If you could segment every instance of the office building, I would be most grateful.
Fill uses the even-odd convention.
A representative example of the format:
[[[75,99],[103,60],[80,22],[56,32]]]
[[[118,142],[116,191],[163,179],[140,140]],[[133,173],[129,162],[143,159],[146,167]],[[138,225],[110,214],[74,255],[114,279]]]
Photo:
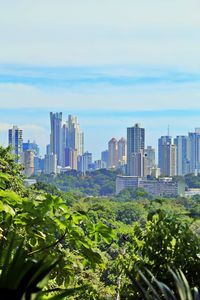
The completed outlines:
[[[127,129],[127,174],[129,175],[133,175],[134,171],[134,167],[133,163],[134,153],[139,153],[140,151],[145,149],[145,129],[140,127],[140,124],[135,124],[135,126],[128,128]]]
[[[153,180],[145,179],[140,177],[134,176],[122,176],[118,175],[116,179],[116,194],[119,194],[123,189],[127,188],[132,189],[134,190],[138,188],[142,188],[149,194],[155,196],[163,196],[170,197],[179,195],[180,196],[184,196],[185,192],[185,183],[181,181],[173,181],[172,178],[162,178]]]
[[[53,175],[57,174],[57,155],[52,153],[53,154],[46,154],[44,160],[44,173],[49,175],[51,174],[55,174]]]
[[[119,165],[123,165],[126,164],[126,157],[127,151],[126,147],[127,149],[126,139],[122,137],[118,142],[118,161]]]
[[[105,168],[108,168],[109,156],[109,151],[107,150],[103,151],[101,153],[101,160],[104,164]]]
[[[138,152],[136,152],[132,154],[131,165],[132,163],[131,170],[131,176],[134,176],[143,177],[147,175],[147,156],[145,152],[142,149]]]
[[[174,140],[174,144],[176,145],[177,149],[176,155],[177,171],[177,175],[179,176],[183,176],[189,173],[190,173],[190,141],[188,136],[177,136]]]
[[[164,173],[167,167],[166,166],[166,154],[163,150],[163,145],[170,144],[174,143],[173,142],[172,137],[170,136],[161,136],[158,141],[158,166],[161,170],[161,174],[164,170]]]
[[[172,137],[168,136],[163,136],[159,139],[158,144],[158,156],[159,166],[161,173],[162,176],[176,176],[177,174],[177,169],[176,162],[177,156],[176,152],[177,148],[175,144],[174,146],[172,143],[173,142]]]
[[[92,153],[86,152],[83,155],[79,156],[78,157],[78,171],[84,174],[88,171],[89,171],[90,167],[90,166],[92,163]]]
[[[190,169],[190,173],[194,173],[196,174],[200,173],[200,129],[196,127],[195,132],[191,132],[188,134],[189,138],[189,153]]]
[[[84,135],[82,131],[81,130],[80,125],[77,120],[77,117],[75,116],[69,115],[68,117],[67,126],[67,130],[66,147],[69,148],[70,148],[77,151],[77,155],[83,155],[84,151]]]
[[[78,160],[77,151],[76,149],[66,148],[65,151],[65,167],[67,167],[73,170],[78,170]]]
[[[108,168],[112,168],[116,169],[118,166],[118,140],[117,142],[116,138],[112,138],[108,143]]]
[[[154,168],[154,171],[156,166],[155,157],[155,149],[151,146],[147,146],[147,147],[144,152],[146,155],[146,163],[147,175],[152,175],[152,171]]]
[[[58,165],[61,165],[62,163],[62,130],[61,132],[62,124],[62,112],[58,113],[59,112],[55,113],[51,112],[50,115],[50,123],[51,127],[50,140],[50,148],[51,148],[50,152],[55,155],[56,155]]]
[[[16,126],[13,126],[13,128],[8,130],[8,144],[12,147],[11,152],[12,154],[16,155],[16,159],[15,160],[16,162],[20,162],[22,158],[22,149],[23,139],[22,134],[23,136],[23,131]]]
[[[35,154],[33,150],[26,150],[25,152],[24,150],[22,157],[23,157],[22,162],[24,167],[23,174],[28,178],[34,175],[34,160]]]

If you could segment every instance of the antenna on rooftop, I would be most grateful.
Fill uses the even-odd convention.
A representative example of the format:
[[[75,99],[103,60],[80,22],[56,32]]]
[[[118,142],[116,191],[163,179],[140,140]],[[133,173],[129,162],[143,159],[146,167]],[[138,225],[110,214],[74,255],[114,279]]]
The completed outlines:
[[[169,137],[170,133],[170,126],[168,124],[167,130],[167,134]]]

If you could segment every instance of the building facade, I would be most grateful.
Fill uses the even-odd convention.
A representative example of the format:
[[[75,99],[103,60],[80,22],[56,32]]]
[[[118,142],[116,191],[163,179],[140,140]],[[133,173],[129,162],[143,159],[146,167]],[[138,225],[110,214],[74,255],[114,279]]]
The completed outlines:
[[[127,175],[133,175],[134,173],[134,165],[133,163],[134,153],[139,153],[140,151],[145,149],[145,129],[140,127],[140,124],[135,124],[135,126],[128,128],[127,129]]]
[[[22,153],[23,135],[23,131],[16,126],[13,126],[13,128],[8,130],[8,144],[12,147],[11,152],[12,154],[16,155],[15,161],[18,162],[20,162],[22,159]]]
[[[119,194],[122,190],[126,188],[130,188],[134,190],[138,188],[142,188],[149,194],[155,196],[163,196],[170,197],[180,195],[180,196],[184,196],[185,192],[185,183],[180,181],[173,181],[172,178],[161,178],[157,180],[150,180],[135,176],[122,176],[118,175],[116,179],[116,194]]]
[[[50,122],[51,128],[50,139],[50,143],[51,153],[55,155],[56,155],[58,165],[62,165],[62,130],[61,132],[62,126],[62,112],[56,113],[51,112],[50,115]]]
[[[108,143],[108,168],[115,168],[115,170],[118,166],[118,142],[116,138],[112,138]]]

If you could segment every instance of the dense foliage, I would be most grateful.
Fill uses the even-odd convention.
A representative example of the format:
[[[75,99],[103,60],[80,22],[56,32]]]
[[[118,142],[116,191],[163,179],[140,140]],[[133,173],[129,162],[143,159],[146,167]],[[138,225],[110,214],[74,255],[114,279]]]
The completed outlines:
[[[194,197],[190,199],[179,197],[173,199],[151,198],[141,188],[135,191],[127,190],[112,198],[104,197],[103,189],[115,180],[116,172],[99,171],[94,175],[88,175],[83,180],[80,174],[66,175],[62,178],[46,177],[31,188],[25,189],[23,185],[19,166],[15,164],[9,149],[0,148],[0,292],[8,296],[3,299],[9,299],[9,293],[13,293],[11,299],[34,299],[89,299],[142,299],[138,286],[146,291],[150,291],[146,299],[153,299],[153,292],[147,282],[152,282],[151,272],[157,278],[158,282],[164,281],[174,296],[176,292],[176,284],[169,269],[181,269],[185,275],[192,292],[195,287],[199,287],[200,263],[200,222],[198,213],[200,205],[199,197]],[[102,197],[84,197],[82,188],[87,182],[89,189],[95,188]],[[59,190],[57,180],[64,180],[63,185],[68,181],[80,182]],[[162,288],[157,292],[162,299]],[[22,274],[17,278],[16,273]]]
[[[109,171],[105,169],[101,169],[93,172],[89,172],[84,175],[75,171],[69,171],[66,173],[55,176],[51,175],[45,175],[43,174],[38,177],[36,181],[46,183],[52,185],[65,192],[70,191],[81,193],[84,195],[99,196],[115,195],[115,180],[118,173],[117,171]]]

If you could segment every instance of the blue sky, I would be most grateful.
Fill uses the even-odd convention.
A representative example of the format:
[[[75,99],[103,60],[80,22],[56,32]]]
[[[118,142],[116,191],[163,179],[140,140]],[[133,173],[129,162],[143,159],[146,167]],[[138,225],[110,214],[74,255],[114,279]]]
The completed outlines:
[[[24,129],[24,139],[35,139],[41,146],[43,152],[49,140],[49,111],[62,111],[66,117],[68,113],[77,115],[85,134],[86,150],[92,151],[97,159],[101,151],[106,148],[108,140],[114,136],[118,138],[126,135],[126,128],[140,122],[146,129],[146,135],[147,143],[156,146],[158,136],[166,134],[169,123],[171,135],[185,134],[189,131],[193,131],[195,127],[200,127],[200,20],[199,16],[200,4],[199,0],[139,0],[96,0],[78,0],[74,1],[64,0],[28,0],[0,1],[0,142],[6,145],[7,141],[7,129],[15,123]]]

